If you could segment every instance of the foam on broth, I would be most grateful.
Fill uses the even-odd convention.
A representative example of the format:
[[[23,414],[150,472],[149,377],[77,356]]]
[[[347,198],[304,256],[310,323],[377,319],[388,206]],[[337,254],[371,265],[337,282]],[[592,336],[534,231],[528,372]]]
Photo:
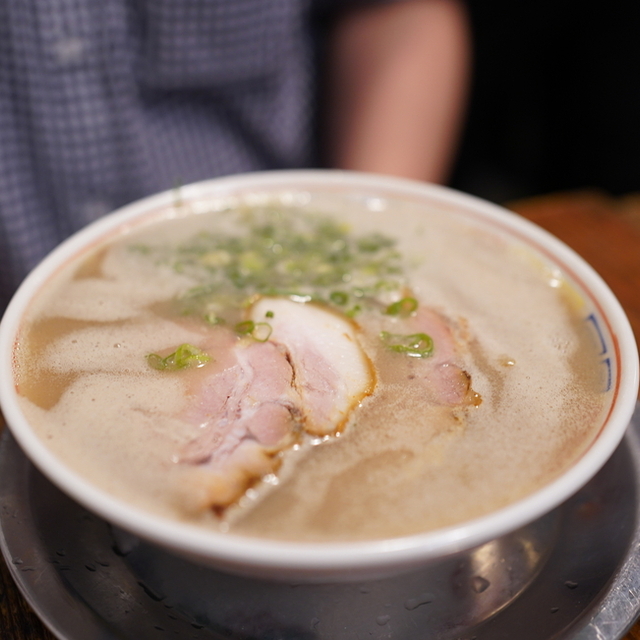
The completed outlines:
[[[434,207],[396,201],[338,203],[333,197],[314,194],[302,209],[347,220],[355,233],[378,232],[395,239],[417,299],[451,319],[464,339],[464,364],[483,403],[457,411],[442,405],[426,405],[415,389],[394,377],[391,355],[371,344],[365,346],[376,363],[380,379],[374,395],[364,401],[341,436],[288,451],[277,474],[252,489],[222,520],[213,512],[197,512],[199,476],[192,465],[177,463],[177,452],[196,435],[195,427],[180,419],[188,404],[189,371],[166,375],[150,369],[144,355],[181,343],[198,344],[207,328],[194,320],[173,317],[167,301],[194,285],[188,276],[154,263],[131,245],[182,241],[204,226],[227,225],[233,214],[216,212],[169,220],[143,228],[79,258],[50,280],[28,310],[17,346],[16,373],[23,410],[49,448],[87,479],[124,500],[165,516],[242,534],[301,540],[349,540],[405,535],[462,522],[506,505],[547,484],[571,465],[593,441],[605,406],[604,372],[586,305],[562,275],[541,256],[504,233]]]

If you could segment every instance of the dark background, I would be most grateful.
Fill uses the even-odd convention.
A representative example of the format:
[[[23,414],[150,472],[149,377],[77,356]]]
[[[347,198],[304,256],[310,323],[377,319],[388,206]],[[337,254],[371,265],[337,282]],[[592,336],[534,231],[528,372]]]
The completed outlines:
[[[470,0],[469,6],[474,42],[473,83],[467,121],[457,162],[451,183],[454,187],[497,202],[544,193],[585,188],[599,188],[613,195],[640,191],[640,0],[588,3],[517,0]]]

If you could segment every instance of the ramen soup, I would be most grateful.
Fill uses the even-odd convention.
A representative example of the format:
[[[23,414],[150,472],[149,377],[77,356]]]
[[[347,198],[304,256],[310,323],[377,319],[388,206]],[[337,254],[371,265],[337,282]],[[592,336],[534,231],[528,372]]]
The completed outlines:
[[[77,257],[53,276],[31,304],[17,340],[16,377],[22,408],[36,431],[58,457],[95,485],[150,512],[227,532],[287,540],[342,541],[407,535],[459,523],[508,505],[549,483],[575,462],[593,441],[605,408],[606,369],[600,362],[597,328],[578,292],[547,259],[497,227],[423,205],[387,201],[366,210],[324,206],[316,202],[295,205],[274,197],[253,205],[241,200],[230,206],[198,204],[198,216],[179,203]]]

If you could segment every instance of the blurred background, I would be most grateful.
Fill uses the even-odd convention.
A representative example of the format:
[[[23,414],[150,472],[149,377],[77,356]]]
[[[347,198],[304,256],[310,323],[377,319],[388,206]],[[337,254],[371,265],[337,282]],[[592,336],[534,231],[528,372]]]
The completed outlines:
[[[640,39],[640,1],[616,0],[592,8],[573,0],[458,0],[451,2],[379,2],[375,0],[125,0],[96,3],[91,0],[0,0],[0,311],[27,272],[60,241],[89,222],[118,207],[149,194],[210,177],[239,172],[323,165],[446,182],[455,188],[501,204],[531,196],[590,188],[614,196],[640,192]],[[462,134],[458,136],[467,76],[468,29],[463,2],[469,15],[473,66]]]
[[[571,0],[527,2],[508,0],[469,0],[468,5],[472,25],[474,56],[473,84],[465,129],[450,186],[498,202],[561,190],[599,188],[613,195],[640,191],[640,2],[619,0],[593,6]]]

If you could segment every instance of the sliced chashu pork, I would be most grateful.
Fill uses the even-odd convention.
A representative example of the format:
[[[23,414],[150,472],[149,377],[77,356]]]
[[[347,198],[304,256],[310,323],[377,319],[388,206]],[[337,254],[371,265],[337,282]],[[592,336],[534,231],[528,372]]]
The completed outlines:
[[[208,375],[203,371],[193,391],[194,405],[186,418],[201,428],[201,434],[187,446],[182,461],[198,464],[202,498],[198,503],[219,509],[234,503],[254,482],[278,467],[277,453],[297,442],[302,431],[314,436],[334,434],[344,426],[352,410],[376,386],[373,366],[359,344],[355,325],[346,318],[316,305],[299,303],[283,298],[264,298],[250,308],[250,319],[257,323],[268,322],[272,330],[268,341],[260,342],[247,338],[224,345],[224,354],[210,354],[225,361],[225,366]]]
[[[267,341],[261,342],[249,338],[218,341],[214,357],[224,365],[208,375],[205,368],[193,392],[195,402],[187,418],[200,427],[202,434],[189,444],[182,459],[197,465],[198,506],[221,510],[237,501],[252,484],[278,468],[277,454],[299,441],[302,434],[327,437],[341,430],[358,404],[375,389],[376,374],[359,341],[360,328],[346,317],[316,304],[295,302],[286,298],[262,298],[249,309],[249,319],[256,323],[267,323],[271,330]],[[424,306],[406,318],[390,318],[379,315],[361,318],[364,330],[376,334],[388,330],[406,334],[427,333],[434,341],[434,351],[428,358],[413,358],[399,353],[396,361],[397,375],[426,402],[455,406],[478,403],[478,398],[471,388],[469,376],[461,365],[452,328],[446,319]]]
[[[375,385],[374,367],[360,345],[357,326],[344,316],[315,304],[294,302],[285,298],[263,298],[252,306],[250,316],[254,322],[268,322],[272,329],[269,340],[286,350],[294,371],[294,387],[299,395],[304,416],[304,429],[312,435],[331,435],[342,429],[354,407],[367,395],[371,393]]]
[[[462,405],[476,405],[480,403],[480,397],[471,387],[471,378],[465,368],[461,355],[461,343],[467,342],[458,337],[458,332],[451,321],[441,314],[421,304],[416,310],[407,317],[391,317],[384,314],[370,314],[362,318],[364,331],[380,334],[385,331],[393,335],[404,335],[427,334],[433,342],[433,352],[427,357],[411,357],[406,354],[398,354],[394,359],[392,378],[397,381],[402,380],[403,384],[412,386],[415,390],[415,395],[423,398],[425,402],[454,407]]]

